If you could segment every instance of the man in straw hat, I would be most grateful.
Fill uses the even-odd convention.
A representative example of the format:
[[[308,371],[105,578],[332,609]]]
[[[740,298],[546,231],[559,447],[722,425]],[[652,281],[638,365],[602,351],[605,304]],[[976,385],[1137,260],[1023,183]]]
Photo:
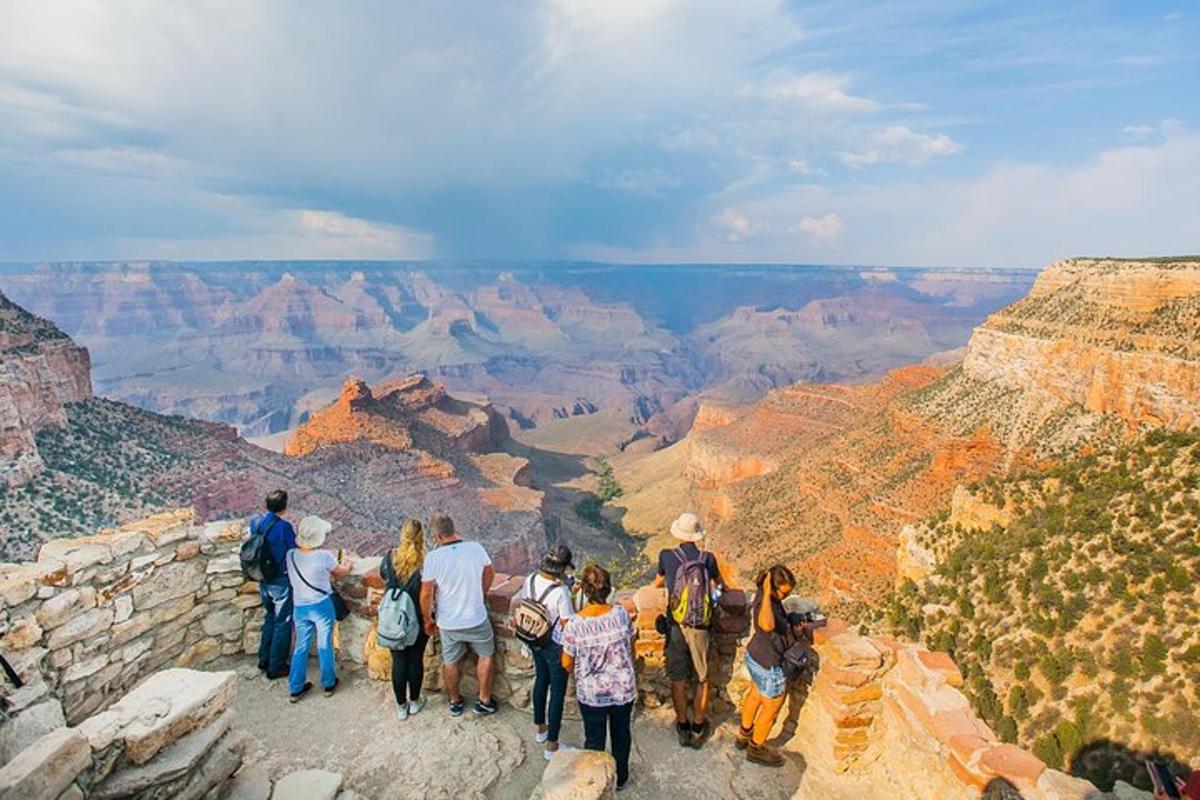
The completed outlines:
[[[715,599],[711,593],[713,587],[733,587],[734,580],[723,571],[715,555],[700,546],[705,533],[701,520],[693,513],[682,513],[671,525],[670,532],[679,544],[659,552],[655,586],[668,588],[666,672],[672,683],[672,697],[676,718],[677,735],[681,746],[699,748],[709,733],[707,714],[709,699],[709,627]],[[692,721],[688,720],[688,687],[695,680]]]

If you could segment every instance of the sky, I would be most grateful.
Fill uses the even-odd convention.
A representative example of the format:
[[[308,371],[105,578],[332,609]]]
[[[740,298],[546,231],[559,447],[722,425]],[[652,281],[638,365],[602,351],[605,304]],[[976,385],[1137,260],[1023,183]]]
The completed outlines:
[[[456,259],[1037,266],[1071,255],[1152,255],[1200,251],[1200,1],[1070,2],[675,0],[472,0],[413,2],[278,0],[0,0],[0,260],[208,259]]]

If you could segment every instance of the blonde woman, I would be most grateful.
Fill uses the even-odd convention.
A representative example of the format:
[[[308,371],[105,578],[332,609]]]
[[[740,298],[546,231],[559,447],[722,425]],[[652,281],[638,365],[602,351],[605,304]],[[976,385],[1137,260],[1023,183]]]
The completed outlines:
[[[295,640],[289,676],[290,702],[296,702],[314,686],[306,680],[309,655],[314,638],[317,644],[321,681],[326,697],[333,694],[338,683],[335,671],[333,637],[336,614],[332,596],[332,579],[341,577],[349,572],[350,567],[331,551],[320,549],[333,526],[326,520],[310,515],[301,520],[296,531],[296,548],[288,551],[285,558],[287,576],[290,582],[295,605],[293,614],[295,633]]]
[[[419,520],[409,518],[402,526],[397,547],[387,552],[381,562],[381,573],[387,584],[388,591],[399,589],[410,596],[415,610],[420,608],[421,573],[425,557],[425,527]],[[424,654],[429,637],[421,626],[418,612],[416,624],[419,631],[414,642],[410,646],[391,650],[391,677],[398,718],[404,720],[423,709],[426,699],[420,695],[424,676]]]

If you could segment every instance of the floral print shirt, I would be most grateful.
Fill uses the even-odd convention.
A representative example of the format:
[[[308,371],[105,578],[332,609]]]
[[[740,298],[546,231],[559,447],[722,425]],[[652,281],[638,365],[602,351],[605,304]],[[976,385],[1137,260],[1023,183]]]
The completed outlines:
[[[596,617],[579,615],[572,618],[564,630],[562,643],[565,652],[574,659],[574,679],[579,703],[590,706],[617,706],[632,702],[636,696],[635,668],[631,651],[632,623],[624,608],[617,603],[606,615]]]

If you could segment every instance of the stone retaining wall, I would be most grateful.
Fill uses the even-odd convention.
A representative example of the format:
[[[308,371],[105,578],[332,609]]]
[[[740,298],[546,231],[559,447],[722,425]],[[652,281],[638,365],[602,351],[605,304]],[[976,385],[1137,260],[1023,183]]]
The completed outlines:
[[[46,731],[105,708],[150,673],[163,667],[199,665],[223,655],[255,651],[261,623],[257,586],[242,580],[236,555],[244,521],[195,526],[190,512],[171,512],[92,537],[48,542],[34,564],[0,565],[0,648],[29,685],[7,695],[10,719],[0,727],[0,757],[9,758]],[[816,637],[822,667],[811,685],[796,688],[779,724],[793,734],[790,747],[827,760],[835,770],[869,776],[872,783],[905,797],[976,798],[997,777],[1013,782],[1028,800],[1062,800],[1101,797],[1092,785],[1049,769],[1028,752],[1001,742],[973,712],[961,691],[962,676],[947,655],[886,638],[860,636],[835,620]],[[377,558],[350,558],[353,570],[337,584],[353,613],[338,626],[339,659],[362,666],[377,680],[390,678],[390,653],[374,645],[374,616],[384,589]],[[738,590],[723,594],[714,623],[713,711],[718,714],[735,710],[750,684],[741,658],[749,631],[748,597]],[[653,623],[666,606],[665,590],[648,587],[618,591],[618,598],[636,618],[640,703],[651,708],[669,702],[670,686],[663,673],[663,642]],[[496,698],[522,708],[527,705],[534,671],[529,656],[503,625],[523,578],[500,574],[487,599],[498,634]],[[427,652],[426,688],[440,688],[440,654],[436,639]],[[464,693],[474,692],[472,669],[464,669]]]

